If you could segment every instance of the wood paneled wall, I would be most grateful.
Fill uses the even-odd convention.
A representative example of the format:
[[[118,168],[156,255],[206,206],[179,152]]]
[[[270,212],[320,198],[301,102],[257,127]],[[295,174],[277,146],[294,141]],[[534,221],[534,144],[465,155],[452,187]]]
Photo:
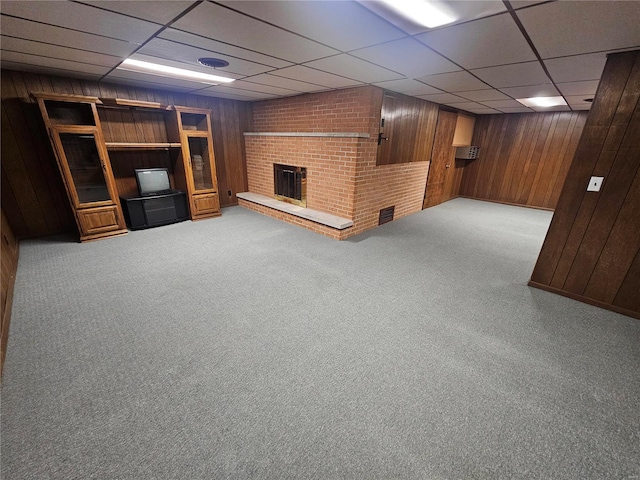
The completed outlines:
[[[32,91],[86,95],[109,98],[114,97],[212,109],[213,134],[220,202],[224,206],[238,203],[235,193],[247,190],[243,132],[249,130],[250,114],[250,105],[244,102],[88,81],[4,70],[1,75],[2,117],[2,206],[17,237],[34,237],[76,230],[75,225],[61,178],[37,106],[28,96]],[[122,177],[119,185],[131,185],[130,178]],[[124,166],[120,169],[126,173],[128,169]]]
[[[392,92],[385,92],[382,103],[380,132],[383,138],[378,148],[377,165],[385,165],[425,161],[429,161],[433,146],[435,128],[438,116],[438,105],[421,99]]]
[[[466,162],[455,160],[455,147],[452,146],[455,133],[458,114],[440,109],[438,116],[428,177],[423,208],[434,206],[449,200],[458,196],[464,167]]]
[[[479,159],[468,162],[464,169],[460,191],[461,196],[527,206],[554,209],[564,182],[587,116],[589,112],[557,112],[553,113],[537,113],[490,115],[479,115],[476,120],[472,144],[480,147]]]
[[[1,255],[1,313],[0,336],[1,340],[0,361],[0,376],[3,367],[8,339],[14,285],[17,268],[19,251],[17,242],[10,225],[5,215],[4,210],[1,211]]]
[[[574,157],[549,230],[529,284],[640,318],[640,51],[611,54],[608,59],[586,124]],[[601,192],[586,192],[591,175],[605,177]]]

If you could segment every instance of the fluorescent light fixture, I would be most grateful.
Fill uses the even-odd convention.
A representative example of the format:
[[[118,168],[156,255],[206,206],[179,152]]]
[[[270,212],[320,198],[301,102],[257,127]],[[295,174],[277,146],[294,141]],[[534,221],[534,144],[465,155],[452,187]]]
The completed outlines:
[[[117,68],[122,70],[146,73],[155,73],[162,76],[179,78],[196,81],[202,83],[210,84],[229,83],[234,81],[235,79],[198,72],[159,64],[130,59],[126,59]]]
[[[381,0],[394,10],[404,16],[428,28],[432,28],[451,23],[457,19],[448,13],[437,7],[432,3],[427,0]]]
[[[568,105],[562,96],[555,96],[553,97],[539,97],[521,98],[516,100],[522,104],[528,107],[550,107],[564,105]]]

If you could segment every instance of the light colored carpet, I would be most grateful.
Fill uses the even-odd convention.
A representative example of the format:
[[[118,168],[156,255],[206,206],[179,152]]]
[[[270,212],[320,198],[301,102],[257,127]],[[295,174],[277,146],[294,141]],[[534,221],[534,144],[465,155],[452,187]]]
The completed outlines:
[[[552,213],[458,198],[341,243],[239,207],[224,208],[222,218],[165,226],[99,242],[78,244],[61,237],[22,241],[9,344],[2,388],[2,479],[17,479],[581,479],[640,478],[640,321],[526,286]]]

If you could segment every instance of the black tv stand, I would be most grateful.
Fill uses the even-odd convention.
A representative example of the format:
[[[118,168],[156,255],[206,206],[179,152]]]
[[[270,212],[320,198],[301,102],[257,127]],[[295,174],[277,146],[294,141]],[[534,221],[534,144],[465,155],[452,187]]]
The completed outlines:
[[[183,191],[174,191],[173,192],[164,194],[140,197],[120,197],[120,199],[127,226],[132,230],[142,229],[184,221],[189,218],[186,195]]]

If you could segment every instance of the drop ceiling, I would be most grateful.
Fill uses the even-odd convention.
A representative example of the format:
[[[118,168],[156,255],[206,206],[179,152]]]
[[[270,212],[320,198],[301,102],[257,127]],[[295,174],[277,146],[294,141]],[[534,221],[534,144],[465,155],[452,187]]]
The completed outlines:
[[[608,53],[640,48],[640,1],[438,1],[458,19],[453,24],[428,30],[398,16],[378,2],[345,0],[339,1],[153,1],[56,1],[1,1],[1,68],[36,72],[240,100],[255,101],[369,84],[478,114],[533,112],[514,100],[526,96],[564,96],[568,105],[544,110],[587,110],[595,93]],[[116,69],[126,57],[236,78],[232,84],[213,85]],[[230,62],[228,66],[214,70],[196,63],[199,57],[216,57]]]

